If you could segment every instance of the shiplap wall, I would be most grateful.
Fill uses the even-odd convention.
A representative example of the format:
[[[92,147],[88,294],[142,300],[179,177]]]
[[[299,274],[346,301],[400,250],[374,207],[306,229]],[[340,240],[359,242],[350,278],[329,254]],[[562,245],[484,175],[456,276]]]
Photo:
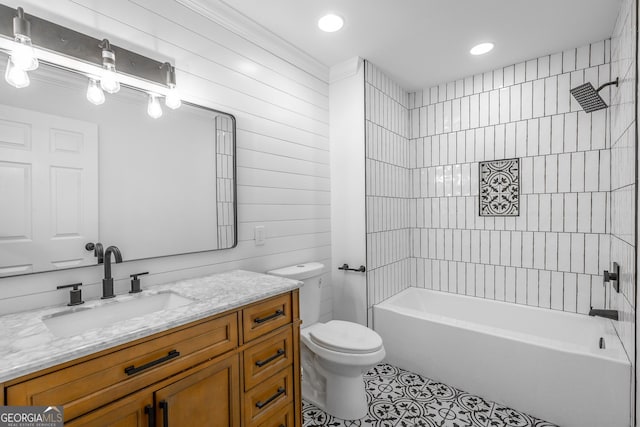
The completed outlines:
[[[151,272],[143,280],[143,286],[239,268],[256,271],[262,271],[307,261],[319,261],[329,265],[331,255],[329,154],[328,129],[328,69],[291,49],[276,50],[272,41],[254,42],[246,35],[230,29],[176,1],[164,0],[145,0],[97,2],[89,0],[51,0],[46,2],[28,0],[5,2],[11,7],[23,6],[27,12],[99,38],[107,37],[115,44],[151,57],[168,58],[175,61],[179,86],[186,100],[234,114],[237,120],[238,210],[239,243],[235,249],[128,262],[113,266],[117,293],[128,291],[130,274],[142,271]],[[84,299],[97,298],[101,292],[102,267],[96,266],[86,268],[0,279],[0,314],[37,307],[65,303],[69,292],[54,290],[57,285],[83,281]],[[326,273],[322,303],[323,320],[331,317],[330,275]],[[253,233],[255,225],[265,225],[267,239],[264,246],[254,246]]]
[[[621,293],[609,291],[608,305],[620,312],[620,321],[614,324],[631,362],[635,365],[636,290],[636,244],[635,237],[636,227],[634,211],[636,204],[636,150],[637,144],[635,108],[636,98],[636,56],[637,0],[626,0],[622,3],[611,40],[611,71],[612,79],[619,78],[619,87],[612,87],[611,109],[611,261],[620,264],[621,272]],[[635,405],[635,384],[632,380],[631,387],[632,409]]]

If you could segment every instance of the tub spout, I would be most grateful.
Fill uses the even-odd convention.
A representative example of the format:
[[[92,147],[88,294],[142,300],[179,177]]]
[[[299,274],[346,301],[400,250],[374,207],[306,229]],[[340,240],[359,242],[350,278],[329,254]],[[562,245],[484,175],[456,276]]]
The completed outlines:
[[[595,309],[591,308],[589,312],[589,316],[597,316],[606,318],[617,321],[619,318],[619,314],[617,310],[597,309]]]

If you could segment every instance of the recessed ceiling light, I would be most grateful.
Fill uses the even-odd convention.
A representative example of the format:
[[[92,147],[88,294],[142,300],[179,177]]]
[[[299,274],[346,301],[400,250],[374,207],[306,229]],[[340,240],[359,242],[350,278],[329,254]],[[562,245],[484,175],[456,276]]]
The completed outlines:
[[[480,55],[485,54],[489,52],[494,48],[494,44],[489,42],[485,43],[481,43],[473,47],[469,52],[473,55]]]
[[[318,23],[318,27],[323,31],[328,32],[336,32],[342,28],[344,24],[344,20],[340,16],[333,14],[328,14],[319,19]]]

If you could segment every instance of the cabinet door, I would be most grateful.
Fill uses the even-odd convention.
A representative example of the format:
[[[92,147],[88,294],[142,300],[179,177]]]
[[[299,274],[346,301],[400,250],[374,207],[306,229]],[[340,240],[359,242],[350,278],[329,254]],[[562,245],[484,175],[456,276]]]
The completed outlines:
[[[158,426],[180,427],[185,426],[214,427],[226,427],[239,426],[239,356],[235,354],[219,362],[201,369],[187,377],[156,391],[155,396]]]
[[[114,402],[99,409],[77,418],[65,424],[68,427],[92,427],[99,426],[122,427],[154,427],[153,396],[150,391],[142,391]]]

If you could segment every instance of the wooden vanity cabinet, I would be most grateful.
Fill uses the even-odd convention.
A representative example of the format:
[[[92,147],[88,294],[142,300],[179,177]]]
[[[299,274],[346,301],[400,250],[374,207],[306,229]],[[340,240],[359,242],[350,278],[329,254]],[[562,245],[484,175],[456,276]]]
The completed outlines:
[[[87,427],[103,425],[126,427],[181,426],[235,427],[240,425],[238,396],[239,374],[238,354],[234,354],[219,361],[208,362],[170,380],[165,381],[119,400],[66,423],[69,427]]]
[[[241,426],[301,426],[301,389],[300,384],[298,291],[294,290],[244,307],[70,362],[8,382],[4,386],[7,405],[64,405],[65,425],[74,427],[85,426],[159,427],[194,426],[230,427]]]

